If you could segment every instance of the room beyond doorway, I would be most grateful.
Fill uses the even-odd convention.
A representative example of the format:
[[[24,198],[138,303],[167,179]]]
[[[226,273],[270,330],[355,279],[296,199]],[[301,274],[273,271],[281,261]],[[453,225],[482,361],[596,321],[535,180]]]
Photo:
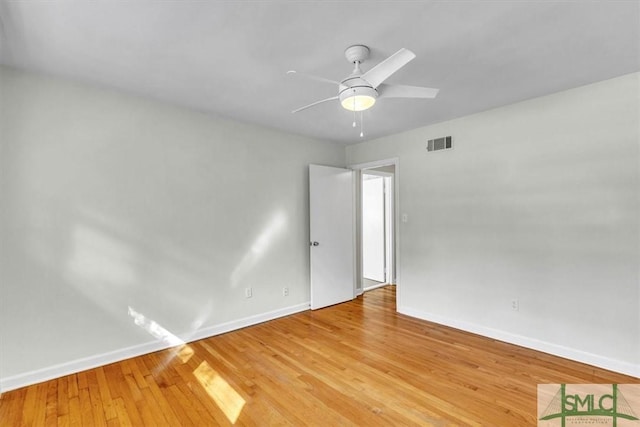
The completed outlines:
[[[361,272],[362,290],[366,291],[390,284],[395,284],[395,266],[394,187],[395,165],[391,164],[361,170],[360,184],[361,204],[361,251],[362,257]]]

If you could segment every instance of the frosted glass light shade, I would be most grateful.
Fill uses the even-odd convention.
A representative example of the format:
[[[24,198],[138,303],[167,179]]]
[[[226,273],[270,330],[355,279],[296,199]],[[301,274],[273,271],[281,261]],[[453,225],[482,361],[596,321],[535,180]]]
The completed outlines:
[[[342,107],[350,111],[363,111],[369,109],[375,104],[377,96],[377,91],[371,87],[365,86],[357,86],[355,87],[351,87],[340,93],[340,99]]]
[[[375,104],[376,100],[375,98],[367,95],[357,95],[346,98],[341,101],[342,107],[350,111],[361,111],[366,110],[370,108]]]

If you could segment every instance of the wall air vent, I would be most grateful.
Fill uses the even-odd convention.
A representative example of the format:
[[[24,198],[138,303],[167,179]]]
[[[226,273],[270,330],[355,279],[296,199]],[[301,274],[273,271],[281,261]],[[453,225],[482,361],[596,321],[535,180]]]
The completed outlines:
[[[451,149],[452,147],[452,138],[453,137],[449,136],[428,140],[427,145],[427,151],[435,151]]]

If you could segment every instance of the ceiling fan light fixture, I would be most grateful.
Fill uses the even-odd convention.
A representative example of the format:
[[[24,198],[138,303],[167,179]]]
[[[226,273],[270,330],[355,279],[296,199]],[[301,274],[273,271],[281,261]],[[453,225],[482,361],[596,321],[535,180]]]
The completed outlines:
[[[354,87],[344,90],[340,95],[340,99],[342,107],[349,111],[363,111],[369,109],[375,104],[377,96],[377,91],[370,87]]]
[[[438,93],[438,89],[414,86],[386,84],[387,79],[416,57],[414,53],[407,49],[402,48],[364,73],[361,67],[361,63],[369,58],[370,51],[368,47],[363,45],[352,45],[345,50],[345,58],[355,66],[352,73],[340,82],[317,76],[301,74],[294,71],[288,71],[287,74],[305,76],[309,79],[338,85],[338,95],[323,99],[293,110],[293,114],[329,101],[339,100],[343,108],[353,113],[354,117],[352,125],[355,129],[357,125],[356,113],[368,110],[376,104],[377,98],[399,98],[434,99]],[[362,128],[361,136],[365,135]],[[363,116],[361,113],[361,128]]]

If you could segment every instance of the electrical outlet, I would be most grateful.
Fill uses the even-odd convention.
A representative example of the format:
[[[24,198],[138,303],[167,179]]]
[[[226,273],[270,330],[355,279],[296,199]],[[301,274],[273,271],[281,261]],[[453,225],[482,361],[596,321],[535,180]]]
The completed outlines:
[[[252,288],[245,288],[245,297],[247,298],[251,298],[252,296]]]
[[[284,287],[283,290],[283,296],[287,296],[289,295],[289,291],[288,287]]]
[[[519,311],[519,300],[517,299],[512,299],[511,302],[511,307],[513,311]]]

